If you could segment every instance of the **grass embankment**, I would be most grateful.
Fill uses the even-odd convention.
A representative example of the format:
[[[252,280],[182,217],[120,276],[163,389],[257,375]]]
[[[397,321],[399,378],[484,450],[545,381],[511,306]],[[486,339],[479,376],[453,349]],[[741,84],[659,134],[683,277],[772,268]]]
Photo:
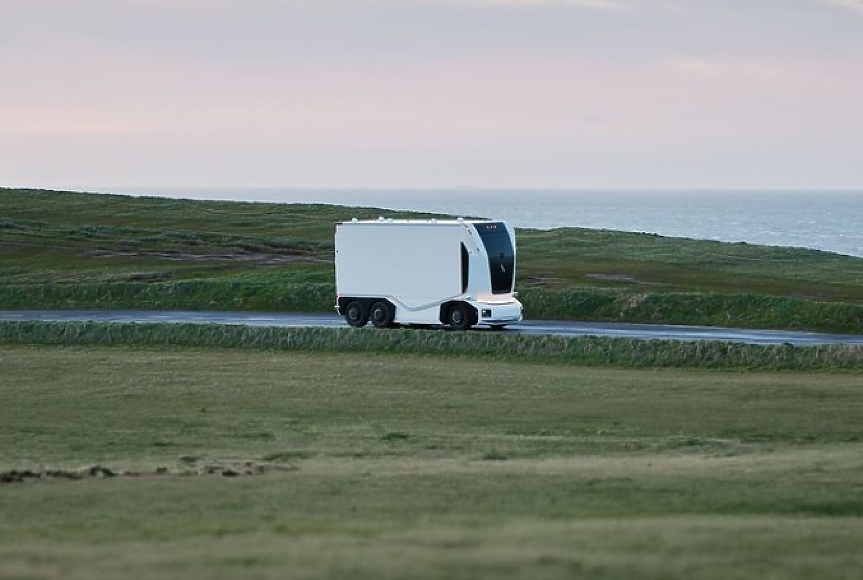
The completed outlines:
[[[0,471],[29,471],[44,477],[3,485],[0,495],[0,576],[35,578],[224,578],[247,577],[350,578],[583,578],[600,579],[853,578],[863,566],[862,403],[858,377],[846,374],[740,373],[604,369],[407,354],[270,352],[232,349],[6,346],[1,347]],[[84,474],[77,482],[49,473]]]
[[[422,217],[426,214],[338,206],[197,201],[0,189],[0,308],[77,308],[228,309],[333,311],[333,222],[354,217]],[[863,259],[809,250],[667,238],[653,235],[568,228],[549,231],[519,230],[519,288],[529,318],[600,320],[822,330],[834,332],[863,332]]]
[[[593,337],[575,338],[488,332],[448,332],[437,330],[392,329],[384,332],[371,329],[288,328],[187,324],[156,324],[0,322],[0,344],[101,345],[200,346],[320,352],[370,353],[378,352],[422,354],[478,358],[478,364],[486,364],[483,359],[576,365],[607,365],[634,368],[685,368],[810,371],[815,370],[863,370],[863,345],[825,345],[802,348],[788,344],[765,346],[714,341],[687,342]]]

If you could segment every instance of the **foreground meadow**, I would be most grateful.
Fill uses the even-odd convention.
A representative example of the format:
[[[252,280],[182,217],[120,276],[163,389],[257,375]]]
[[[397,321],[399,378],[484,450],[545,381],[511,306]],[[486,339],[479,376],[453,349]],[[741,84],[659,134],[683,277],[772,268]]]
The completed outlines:
[[[0,578],[230,578],[360,578],[858,578],[863,565],[863,399],[859,373],[769,373],[591,368],[482,360],[468,357],[351,353],[274,352],[211,348],[6,346],[0,346],[0,469],[8,483],[0,483]]]

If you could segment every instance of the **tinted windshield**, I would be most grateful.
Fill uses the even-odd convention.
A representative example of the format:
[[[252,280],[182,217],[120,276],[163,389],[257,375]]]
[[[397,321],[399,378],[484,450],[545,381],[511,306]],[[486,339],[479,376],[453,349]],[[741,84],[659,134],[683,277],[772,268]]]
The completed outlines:
[[[497,222],[493,223],[486,223],[474,224],[486,249],[488,256],[491,279],[492,292],[496,294],[501,293],[508,293],[512,291],[515,271],[515,263],[514,248],[508,231],[503,223]]]

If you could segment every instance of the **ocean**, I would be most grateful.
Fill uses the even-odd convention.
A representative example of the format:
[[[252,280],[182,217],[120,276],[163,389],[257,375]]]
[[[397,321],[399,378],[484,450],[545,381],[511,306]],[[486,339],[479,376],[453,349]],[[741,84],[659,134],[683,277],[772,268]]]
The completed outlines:
[[[322,203],[424,211],[468,217],[485,217],[505,220],[517,227],[548,229],[562,227],[578,227],[652,233],[667,236],[769,245],[803,247],[863,257],[863,191],[669,191],[649,190],[639,191],[432,189],[383,190],[355,189],[111,188],[110,192],[180,198],[277,202],[288,203]]]

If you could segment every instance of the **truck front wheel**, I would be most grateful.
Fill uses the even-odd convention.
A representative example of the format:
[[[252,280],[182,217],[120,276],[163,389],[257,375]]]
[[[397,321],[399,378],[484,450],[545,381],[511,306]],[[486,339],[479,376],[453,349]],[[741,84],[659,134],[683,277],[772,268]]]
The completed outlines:
[[[463,303],[456,303],[450,307],[447,313],[447,322],[449,327],[455,330],[468,330],[471,326],[470,313],[467,305]]]
[[[344,312],[345,312],[344,316],[348,324],[353,327],[364,327],[368,321],[369,316],[362,304],[358,301],[351,301],[345,308]]]

